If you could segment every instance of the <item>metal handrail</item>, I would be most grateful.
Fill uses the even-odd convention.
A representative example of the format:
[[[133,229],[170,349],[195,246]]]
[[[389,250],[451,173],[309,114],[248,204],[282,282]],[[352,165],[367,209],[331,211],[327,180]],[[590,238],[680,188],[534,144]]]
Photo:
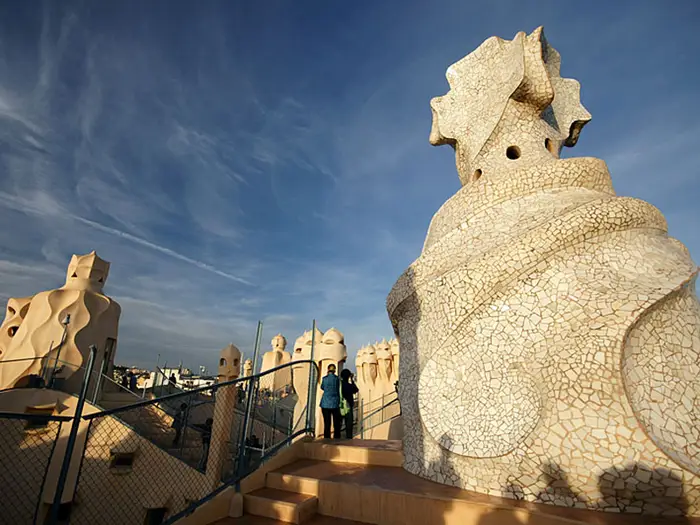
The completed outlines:
[[[212,399],[196,400],[189,403],[190,408],[208,404],[215,404],[216,401],[213,397]],[[265,423],[271,426],[275,426],[272,422],[267,420],[267,419],[256,414],[255,419]],[[233,411],[241,415],[245,415],[240,408],[234,406]],[[185,393],[189,394],[193,391],[183,391],[178,387],[177,387],[180,392],[177,392],[178,394]],[[275,427],[279,430],[286,430],[280,424]],[[158,398],[153,398],[160,401],[164,400],[167,396],[163,396]],[[167,403],[163,403],[164,407],[173,408],[168,406]],[[167,413],[168,411],[161,407],[157,407]],[[131,405],[127,405],[130,407],[136,406],[136,403]],[[209,386],[204,388],[212,388],[213,384]]]
[[[238,485],[242,480],[250,474],[253,470],[247,469],[244,473],[240,474],[229,480],[220,484],[217,488],[202,498],[193,502],[180,512],[168,518],[162,525],[170,525],[191,514],[199,507],[211,500],[229,487]],[[310,429],[305,428],[296,432],[277,444],[269,448],[261,458],[261,463],[300,436],[307,433]],[[306,362],[304,361],[298,361],[296,363]],[[247,376],[246,379],[254,376]]]
[[[394,399],[398,399],[398,393],[395,391],[393,391],[388,393],[374,399],[366,402],[363,400],[364,407],[367,411],[372,406],[377,406],[380,408],[389,403],[385,400],[388,398],[394,400]],[[359,400],[353,403],[353,409],[357,408],[359,405]],[[393,399],[392,396],[396,396]]]
[[[27,358],[13,359],[9,359],[0,361],[0,364],[15,362],[27,361],[31,361],[38,360],[46,358],[46,356],[38,357],[34,356],[36,357]],[[64,361],[59,361],[62,362]]]
[[[83,368],[82,365],[78,365],[74,363],[62,360],[56,360],[55,358],[51,358],[47,355],[39,357],[37,356],[28,358],[10,359],[0,361],[0,365],[8,363],[13,363],[27,361],[34,361],[49,360],[54,361],[63,365],[69,365],[74,366],[79,368]]]
[[[292,415],[292,429],[296,428],[302,420],[306,421],[307,417],[307,411],[309,407],[308,406],[304,406],[304,407],[296,422],[295,423]]]
[[[363,417],[362,420],[368,419],[378,413],[383,411],[384,410],[388,407],[394,404],[399,402],[399,398],[398,397],[383,405],[369,414]]]
[[[78,398],[75,409],[75,416],[72,422],[68,438],[66,444],[65,454],[63,458],[52,505],[50,511],[50,519],[49,523],[57,523],[61,501],[73,456],[73,451],[76,443],[80,425],[80,420],[86,399],[91,376],[98,348],[94,345],[89,345],[90,352],[86,369],[88,373],[86,375],[87,379],[84,379]]]
[[[142,397],[129,389],[124,387],[106,374],[93,370],[91,373],[99,377],[106,379],[121,389],[131,394],[140,399]],[[5,363],[28,361],[39,361],[46,359],[46,355],[42,357],[37,357],[6,360],[0,361],[0,366]],[[67,365],[75,367],[76,371],[81,370],[85,371],[86,367],[83,365],[79,365],[75,363],[62,360],[55,360],[56,364]],[[11,390],[17,387],[12,387],[7,389],[1,389],[4,390]],[[44,387],[48,389],[48,386]]]
[[[92,420],[97,417],[102,416],[113,416],[119,418],[123,413],[128,412],[135,408],[138,409],[148,406],[160,413],[161,413],[173,418],[173,414],[167,409],[172,409],[177,403],[177,399],[184,396],[196,396],[198,391],[192,390],[184,391],[178,387],[178,393],[143,401],[139,395],[127,389],[127,391],[140,400],[125,406],[112,409],[104,409],[100,412],[83,416],[84,420]],[[151,440],[151,436],[127,421],[122,420],[122,424],[129,428],[136,433],[143,436],[150,441],[156,446],[167,453],[172,454],[170,450]],[[188,411],[197,406],[215,402],[212,396],[211,400],[194,401],[187,399]],[[199,432],[197,426],[188,421],[187,418],[183,428]],[[282,431],[287,430],[280,426],[275,427],[270,423],[255,417],[255,421],[261,421],[272,426],[274,430]],[[196,390],[207,389],[211,391],[215,385],[209,385]],[[123,386],[116,382],[110,379],[114,383],[122,389],[126,390]],[[239,415],[244,416],[238,408],[233,408]],[[224,386],[231,383],[222,383],[217,386]],[[176,455],[175,455],[179,459],[183,459]],[[243,378],[244,381],[249,378]],[[158,372],[162,373],[159,369]]]
[[[49,415],[45,415],[33,413],[3,412],[0,412],[0,419],[18,419],[32,421],[58,421],[63,422],[72,420],[74,416]]]
[[[265,424],[278,431],[287,431],[286,427],[260,415],[256,414],[254,418],[257,421]],[[171,396],[162,396],[153,400],[163,401],[161,407],[159,403],[153,406],[172,417],[172,415],[167,409],[169,408],[174,410],[174,407],[168,405],[168,401]],[[188,404],[190,409],[203,405],[210,404],[215,404],[215,398],[211,395],[209,399],[189,401]],[[178,390],[177,394],[192,394],[193,390],[185,390],[175,384],[174,388]],[[245,417],[245,413],[238,407],[234,406],[233,411],[240,416]],[[127,406],[130,408],[141,405],[135,403]],[[207,389],[211,389],[215,385],[211,385],[200,388]],[[186,424],[187,428],[194,428],[190,424]],[[247,379],[252,376],[248,376],[241,379]],[[166,384],[162,384],[161,386],[166,386]],[[138,394],[132,393],[138,397]],[[162,374],[161,370],[158,371]],[[163,374],[164,377],[168,377]]]
[[[127,410],[160,403],[166,401],[178,399],[202,392],[206,391],[210,391],[214,392],[220,388],[250,381],[256,379],[284,368],[308,363],[314,365],[318,372],[319,366],[315,361],[309,360],[300,360],[284,364],[261,373],[211,385],[164,396],[150,400],[146,400],[125,406],[85,415],[82,419],[88,420],[103,416],[112,415]]]
[[[139,400],[143,398],[132,390],[127,388],[110,378],[105,374],[101,374],[101,376],[107,379],[117,386],[121,389],[127,392],[132,395]],[[154,409],[168,416],[173,417],[162,405],[161,407],[158,402],[152,405]],[[141,432],[130,424],[122,420],[122,424],[123,424],[132,430],[136,433],[143,436],[143,433]],[[136,406],[142,406],[142,403],[133,403],[119,408],[130,409]],[[187,429],[196,429],[190,422],[185,425]],[[109,415],[104,412],[98,412],[98,415]],[[153,445],[157,446],[162,449],[159,445],[155,444]],[[193,406],[197,406],[197,403],[194,403]],[[96,371],[93,373],[97,373]]]
[[[39,357],[35,356],[36,357],[4,360],[0,361],[0,366],[6,363],[13,363],[27,361],[42,361],[46,360],[46,362],[42,363],[41,362],[42,368],[38,375],[40,377],[44,380],[45,384],[42,388],[47,388],[51,389],[49,382],[44,376],[48,369],[43,367],[48,365],[49,360],[54,363],[54,368],[59,364],[69,366],[75,368],[76,371],[81,369],[85,371],[85,367],[76,363],[48,357],[49,356],[43,356]],[[6,391],[15,389],[20,387],[13,386],[8,388],[0,389],[0,391]]]
[[[251,410],[254,390],[260,383],[260,378],[275,371],[308,363],[314,365],[309,367],[309,384],[313,382],[312,378],[320,375],[319,365],[312,358],[308,360],[291,362],[271,369],[263,373],[254,374],[250,376],[218,384],[216,388],[204,387],[208,390],[215,390],[220,387],[233,385],[244,382],[248,382],[248,399],[243,427],[241,434],[241,441],[242,451],[239,447],[239,461],[236,473],[232,478],[221,483],[216,489],[197,501],[190,503],[186,508],[172,516],[163,525],[170,525],[191,514],[198,508],[231,486],[235,487],[238,492],[240,489],[240,482],[256,468],[279,450],[292,442],[298,437],[313,431],[313,420],[309,418],[304,428],[292,433],[285,439],[264,451],[258,461],[254,465],[245,460],[249,456],[246,452],[247,448],[243,441],[247,438],[246,430],[249,419],[256,417]],[[259,323],[256,335],[255,350],[255,356],[257,354],[263,323]],[[314,402],[307,399],[306,411],[310,412],[309,408]],[[166,397],[173,398],[181,397],[181,393]],[[189,393],[200,391],[205,389],[196,389],[188,392]],[[309,392],[316,389],[309,387]]]
[[[177,388],[182,391],[184,391],[184,389],[177,385],[170,382],[170,379],[160,367],[156,366],[154,373],[154,379],[152,387],[153,391],[156,387],[165,387],[167,386],[172,388],[173,387]],[[159,374],[166,380],[158,385],[155,384],[155,378]]]
[[[192,391],[193,389],[187,389],[183,388],[184,382],[174,384],[170,382],[170,378],[160,367],[156,366],[153,373],[156,377],[159,375],[163,377],[165,381],[156,386],[155,382],[155,378],[151,387],[153,390],[157,387],[165,387],[176,388],[181,391]],[[207,379],[211,379],[215,376],[199,376],[202,377],[206,377]],[[181,381],[183,377],[187,378],[189,376],[180,376]],[[209,387],[213,386],[213,384],[210,384]],[[198,387],[201,388],[207,388],[206,387]]]
[[[364,436],[364,432],[401,416],[400,400],[398,396],[398,392],[396,392],[396,397],[387,403],[374,410],[365,416],[363,416],[357,421],[358,432],[352,435],[360,435]],[[399,412],[386,419],[382,418],[381,421],[376,422],[367,427],[364,426],[365,421],[369,420],[377,414],[384,411],[389,407],[399,402]]]
[[[122,399],[130,405],[108,409],[98,408],[99,412],[87,414],[82,411],[89,389],[94,402],[101,394],[103,385],[108,393],[128,391],[136,398],[140,392],[125,388],[103,365],[101,370],[94,370],[96,348],[92,344],[89,365],[52,358],[48,359],[48,374],[52,364],[65,365],[64,373],[54,375],[62,378],[75,373],[81,379],[78,369],[83,369],[82,386],[74,415],[48,415],[40,413],[7,413],[0,411],[0,418],[31,422],[69,422],[70,432],[67,442],[67,451],[62,461],[57,488],[50,509],[50,521],[56,522],[63,491],[68,489],[67,472],[74,459],[74,449],[77,445],[77,431],[82,421],[88,422],[88,428],[73,492],[78,490],[78,483],[87,483],[90,477],[82,474],[103,475],[99,467],[83,460],[90,456],[89,447],[103,445],[103,434],[109,438],[104,443],[116,440],[111,425],[123,424],[176,458],[201,471],[205,465],[216,474],[215,479],[192,479],[190,484],[197,490],[198,501],[183,501],[174,506],[172,516],[163,524],[172,524],[193,512],[234,485],[239,490],[241,480],[294,441],[313,432],[315,419],[296,421],[285,402],[285,417],[278,419],[284,428],[275,428],[275,419],[279,390],[266,389],[264,395],[259,387],[280,370],[293,370],[303,377],[307,372],[305,366],[309,366],[309,398],[304,409],[305,415],[313,414],[315,386],[320,376],[319,365],[313,358],[282,364],[264,372],[191,389],[151,399]],[[189,425],[209,415],[209,407],[205,406],[190,418],[190,408],[201,403],[224,402],[236,412],[243,408],[241,399],[235,395],[226,395],[226,388],[233,388],[229,393],[241,395],[244,384],[248,398],[243,421],[234,418],[230,429],[224,429],[226,435],[221,435],[217,426],[215,450],[226,456],[208,462],[208,444],[202,437],[202,444],[195,447],[187,428],[204,427],[201,423]],[[262,428],[262,450],[256,439],[246,444],[246,426],[259,434],[257,409],[261,401],[267,414],[268,405],[272,406],[273,423],[270,438],[267,427]],[[151,410],[171,415],[171,408],[184,402],[189,406],[180,419],[180,426],[171,425],[177,432],[172,447],[168,446],[174,432],[167,427],[170,418],[152,418]],[[34,369],[41,365],[41,377],[45,377],[47,357],[17,359]],[[155,382],[166,376],[156,365]],[[112,415],[121,420],[102,425],[102,418],[110,419]],[[258,327],[257,348],[262,334],[261,322]],[[143,474],[147,480],[154,474],[148,469]],[[198,459],[200,464],[196,467],[191,463]],[[295,401],[299,396],[292,396],[289,401]],[[179,445],[179,454],[172,450]],[[118,388],[114,389],[109,383],[116,384]],[[54,439],[54,447],[59,439]],[[239,417],[229,413],[230,417]]]
[[[131,394],[135,397],[136,397],[140,399],[142,398],[137,393],[126,387],[125,387],[106,374],[102,373],[100,373],[101,377],[105,378],[113,384],[120,388],[122,390]]]

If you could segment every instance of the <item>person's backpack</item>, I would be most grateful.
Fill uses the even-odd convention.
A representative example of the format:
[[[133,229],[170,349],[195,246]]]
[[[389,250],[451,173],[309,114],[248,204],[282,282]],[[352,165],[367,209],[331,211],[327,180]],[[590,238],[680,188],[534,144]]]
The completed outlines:
[[[341,416],[346,416],[350,411],[350,407],[347,401],[343,395],[342,388],[342,381],[339,381],[340,406],[340,412]]]

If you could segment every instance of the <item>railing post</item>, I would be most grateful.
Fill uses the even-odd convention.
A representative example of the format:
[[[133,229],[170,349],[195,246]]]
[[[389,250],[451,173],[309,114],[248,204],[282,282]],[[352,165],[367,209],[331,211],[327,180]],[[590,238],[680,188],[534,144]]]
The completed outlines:
[[[78,433],[91,375],[93,370],[97,349],[95,345],[89,345],[90,353],[86,373],[76,405],[74,417],[66,446],[65,454],[63,460],[56,487],[54,498],[51,509],[49,524],[53,525],[58,523],[58,515],[65,483],[67,478]]]
[[[381,408],[380,424],[384,421],[385,415],[385,408],[386,410],[385,400],[386,394],[382,394],[382,406],[381,404],[382,410]]]
[[[158,377],[160,354],[159,352],[157,356],[156,364],[151,384],[152,393],[154,397],[157,397],[156,392],[156,381]],[[144,399],[145,397],[145,388],[144,389]],[[145,386],[145,382],[144,385]]]
[[[96,404],[99,399],[100,389],[101,391],[103,380],[103,376],[105,375],[107,360],[103,359],[102,365],[99,374],[97,378],[97,382],[95,388],[92,401],[93,404]]]
[[[70,322],[70,314],[66,314],[65,319],[60,323],[64,326],[62,337],[58,346],[55,358],[54,365],[50,379],[49,384],[49,388],[53,388],[55,383],[56,370],[59,360],[62,348],[65,341],[67,331],[67,327]]]
[[[181,431],[179,447],[179,453],[181,460],[183,457],[183,449],[184,449],[187,437],[187,430],[189,422],[189,417],[191,408],[192,400],[192,396],[185,396],[187,406],[185,410],[184,416],[184,420],[182,424]]]
[[[272,422],[273,440],[274,442],[274,439],[276,428],[277,406],[276,399],[274,398],[273,397],[272,404]]]
[[[43,503],[42,501],[42,497],[47,479],[47,477],[57,444],[60,436],[61,430],[63,427],[63,421],[59,421],[57,430],[52,444],[50,453],[44,471],[40,489],[37,494],[37,499],[32,524],[38,524],[39,514]]]
[[[314,318],[312,322],[312,330],[311,345],[309,369],[308,391],[307,400],[307,430],[311,430],[312,437],[315,437],[315,423],[316,419],[315,400],[315,396],[318,378],[314,377],[314,366],[315,342],[316,322]]]
[[[253,374],[248,383],[247,402],[238,451],[239,462],[238,463],[238,478],[242,477],[247,464],[247,453],[246,442],[248,435],[252,410],[252,406],[254,399],[254,394],[256,379],[254,379],[255,373],[255,364],[257,360],[261,337],[262,337],[262,329],[263,323],[259,320],[256,335],[253,362]],[[236,490],[238,491],[240,487],[237,483]]]
[[[360,433],[361,439],[364,439],[364,400],[360,398],[360,413],[359,417],[360,419],[359,423],[360,429]]]
[[[48,359],[42,362],[41,376],[44,382],[44,385],[48,386],[50,378],[49,369],[49,361]],[[52,349],[53,347],[53,340],[51,340],[49,347],[49,354]]]

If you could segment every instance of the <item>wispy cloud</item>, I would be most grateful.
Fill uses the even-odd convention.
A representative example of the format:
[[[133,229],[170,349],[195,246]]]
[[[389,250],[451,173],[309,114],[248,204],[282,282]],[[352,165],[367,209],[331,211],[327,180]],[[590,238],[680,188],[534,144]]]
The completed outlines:
[[[200,269],[230,280],[251,286],[251,283],[244,279],[218,269],[209,264],[186,256],[173,250],[115,228],[109,227],[92,220],[72,214],[64,210],[62,206],[49,196],[40,192],[36,193],[33,199],[27,199],[0,192],[0,204],[7,206],[15,210],[51,218],[56,217],[78,222],[105,233],[123,238],[131,242],[194,266]]]
[[[494,33],[505,38],[543,23],[554,45],[563,53],[566,74],[581,79],[584,101],[594,118],[572,155],[596,155],[608,160],[618,193],[646,198],[668,215],[671,228],[697,254],[700,246],[687,225],[697,222],[697,188],[692,176],[700,160],[694,147],[699,111],[693,102],[699,74],[688,65],[700,50],[692,23],[693,6],[635,8],[632,17],[616,4],[612,13],[589,6],[533,10],[512,1],[476,6],[449,0],[436,9],[418,4],[378,3],[356,12],[331,5],[310,14],[301,4],[249,10],[232,3],[216,3],[197,9],[184,5],[114,4],[98,10],[78,2],[45,3],[42,11],[25,5],[0,8],[0,221],[13,227],[0,230],[0,286],[2,293],[27,295],[61,284],[70,253],[95,249],[113,264],[106,291],[123,304],[118,359],[152,364],[156,357],[213,365],[217,350],[230,341],[250,352],[258,319],[265,320],[265,343],[279,331],[292,343],[316,319],[324,330],[333,325],[345,333],[351,355],[369,340],[392,336],[383,301],[396,278],[419,254],[432,215],[458,188],[453,151],[428,146],[429,99],[446,91],[444,69]],[[646,35],[663,33],[674,36],[661,42]]]
[[[211,265],[185,256],[175,251],[116,229],[108,227],[91,220],[75,216],[70,217],[77,221],[109,234],[118,236],[145,247],[159,252],[163,254],[195,266],[198,268],[233,281],[250,285],[251,283],[244,279],[223,271],[219,270]]]

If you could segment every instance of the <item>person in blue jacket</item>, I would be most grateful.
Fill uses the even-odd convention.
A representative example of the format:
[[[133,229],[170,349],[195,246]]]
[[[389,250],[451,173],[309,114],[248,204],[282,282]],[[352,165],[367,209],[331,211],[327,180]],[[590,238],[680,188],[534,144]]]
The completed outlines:
[[[340,381],[336,374],[336,366],[330,363],[327,368],[327,375],[322,379],[321,386],[323,393],[320,403],[324,424],[324,438],[331,438],[331,421],[333,425],[334,439],[340,439],[341,435],[340,391]]]

